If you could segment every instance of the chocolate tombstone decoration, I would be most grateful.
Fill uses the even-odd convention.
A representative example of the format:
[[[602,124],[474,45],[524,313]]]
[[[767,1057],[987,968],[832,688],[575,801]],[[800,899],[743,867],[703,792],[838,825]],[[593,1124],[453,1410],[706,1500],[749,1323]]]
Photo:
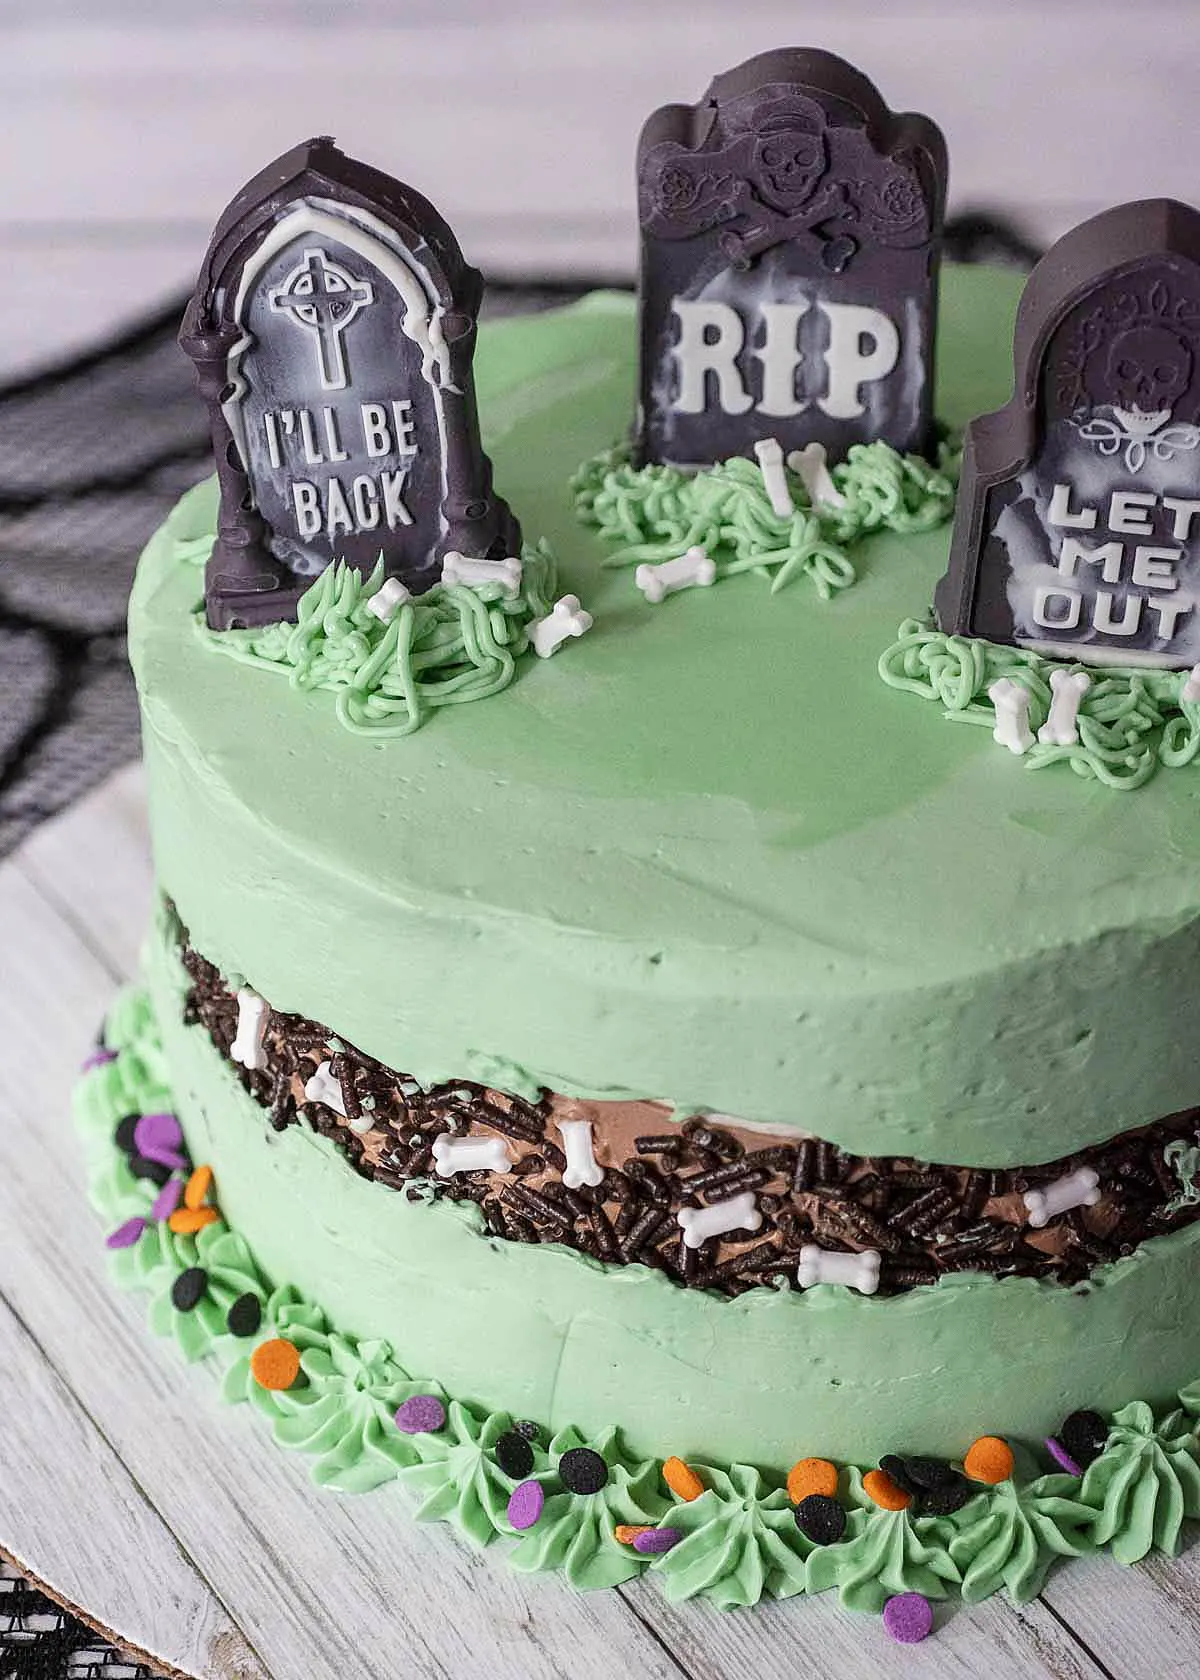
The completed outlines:
[[[1026,285],[1018,313],[1014,345],[1015,393],[1003,410],[974,419],[968,429],[948,571],[936,590],[936,614],[942,630],[1035,648],[1053,656],[1099,663],[1186,667],[1200,659],[1200,212],[1168,199],[1128,204],[1106,211],[1064,236],[1038,265]]]
[[[427,200],[399,182],[342,154],[329,138],[315,138],[285,154],[248,184],[223,214],[211,241],[180,335],[210,408],[220,489],[218,535],[206,576],[207,621],[216,629],[288,619],[312,578],[338,559],[368,573],[382,554],[387,572],[418,593],[439,580],[442,556],[453,549],[476,559],[518,553],[519,530],[505,502],[493,494],[490,464],[481,446],[471,371],[482,277],[466,263],[450,229]]]
[[[780,50],[762,54],[714,80],[700,104],[665,106],[648,119],[637,148],[641,234],[639,415],[635,443],[639,461],[702,467],[752,450],[755,441],[775,436],[786,452],[817,440],[836,461],[855,443],[882,438],[901,451],[930,451],[936,296],[947,165],[943,136],[927,117],[892,113],[870,81],[842,59],[822,51]]]

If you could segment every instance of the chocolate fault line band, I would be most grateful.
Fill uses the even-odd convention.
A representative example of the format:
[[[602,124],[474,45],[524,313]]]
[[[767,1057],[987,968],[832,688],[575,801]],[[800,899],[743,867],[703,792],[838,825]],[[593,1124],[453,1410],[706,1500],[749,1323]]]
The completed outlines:
[[[735,1296],[755,1287],[842,1283],[866,1293],[899,1293],[960,1271],[1047,1277],[1067,1286],[1082,1282],[1093,1268],[1127,1255],[1149,1237],[1179,1228],[1200,1215],[1200,1109],[1187,1110],[1052,1163],[1006,1169],[959,1168],[900,1157],[857,1157],[822,1139],[761,1136],[700,1116],[669,1130],[666,1105],[577,1104],[544,1090],[536,1104],[466,1080],[427,1088],[350,1047],[321,1024],[276,1010],[247,986],[235,992],[178,928],[179,951],[190,981],[185,1018],[201,1026],[278,1131],[304,1118],[335,1143],[359,1175],[409,1194],[477,1203],[489,1234],[503,1240],[563,1244],[607,1264],[643,1264],[662,1271],[678,1283]],[[663,1114],[663,1129],[620,1135],[603,1129],[603,1112],[632,1107]]]

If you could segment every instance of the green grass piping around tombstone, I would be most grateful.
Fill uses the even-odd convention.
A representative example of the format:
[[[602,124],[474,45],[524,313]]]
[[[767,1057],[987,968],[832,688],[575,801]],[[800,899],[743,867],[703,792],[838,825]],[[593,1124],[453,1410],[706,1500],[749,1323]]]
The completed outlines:
[[[521,587],[511,596],[499,582],[475,586],[439,584],[400,607],[385,625],[367,607],[384,580],[382,560],[367,578],[343,562],[328,567],[299,600],[296,622],[279,622],[259,628],[213,631],[197,613],[195,631],[206,647],[247,664],[286,673],[293,687],[334,692],[338,719],[350,731],[376,737],[411,735],[438,707],[481,700],[508,687],[515,675],[517,659],[530,647],[528,625],[550,612],[555,598],[556,562],[548,545],[543,541],[523,547]]]
[[[947,719],[993,727],[996,713],[987,691],[997,679],[1008,678],[1023,685],[1031,695],[1029,723],[1035,742],[1022,756],[1025,768],[1036,769],[1066,762],[1077,775],[1124,791],[1143,786],[1161,766],[1175,770],[1192,763],[1200,750],[1200,702],[1183,699],[1187,671],[1155,669],[1121,669],[1051,660],[1029,650],[943,633],[926,621],[907,619],[900,625],[896,641],[880,656],[877,670],[887,685],[939,703]],[[1052,696],[1050,674],[1058,669],[1085,672],[1091,681],[1079,707],[1076,743],[1061,746],[1035,739],[1049,714]]]
[[[851,446],[846,460],[830,469],[843,505],[811,502],[800,475],[783,468],[796,511],[783,518],[773,510],[757,461],[738,456],[694,474],[666,465],[632,466],[630,446],[620,443],[582,464],[570,481],[579,518],[617,548],[604,562],[612,567],[668,561],[699,545],[716,565],[717,579],[749,571],[769,578],[773,594],[800,576],[808,576],[819,597],[826,600],[854,584],[857,574],[848,552],[864,538],[878,531],[911,534],[935,529],[952,515],[961,453],[961,439],[948,437],[939,447],[936,465],[916,455],[902,455],[882,441]]]

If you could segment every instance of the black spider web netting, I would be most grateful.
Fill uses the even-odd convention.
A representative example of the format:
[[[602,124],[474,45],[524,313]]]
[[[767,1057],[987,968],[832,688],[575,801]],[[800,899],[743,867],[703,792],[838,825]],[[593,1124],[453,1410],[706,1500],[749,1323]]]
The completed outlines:
[[[154,1670],[103,1640],[6,1563],[0,1560],[0,1680],[153,1680]]]
[[[211,471],[206,414],[195,391],[192,370],[174,340],[184,305],[181,297],[118,336],[61,364],[0,388],[0,859],[41,822],[63,810],[138,752],[138,716],[124,639],[127,601],[138,553],[181,493]],[[0,1559],[0,1680],[150,1680],[156,1670],[112,1647]],[[987,214],[965,214],[947,225],[947,257],[1028,267],[1036,254],[1012,228]],[[600,282],[583,278],[570,283],[490,283],[484,314],[525,313],[579,297]]]

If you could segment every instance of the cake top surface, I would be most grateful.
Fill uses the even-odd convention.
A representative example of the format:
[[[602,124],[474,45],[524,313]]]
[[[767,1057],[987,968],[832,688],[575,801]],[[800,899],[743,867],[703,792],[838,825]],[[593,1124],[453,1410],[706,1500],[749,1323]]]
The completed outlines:
[[[559,557],[561,585],[595,614],[594,630],[481,706],[443,708],[432,726],[402,740],[351,737],[327,701],[205,652],[191,625],[202,583],[179,546],[212,531],[213,491],[194,492],[147,555],[133,600],[132,641],[151,750],[167,741],[215,818],[186,824],[156,787],[156,840],[163,883],[211,955],[391,1064],[441,1078],[496,1070],[585,1095],[628,1091],[819,1131],[852,1149],[908,1148],[936,1159],[1040,1158],[1183,1105],[1191,1006],[1170,957],[1197,917],[1200,785],[1192,774],[1163,775],[1132,800],[1059,767],[1029,774],[980,728],[949,728],[878,681],[876,663],[905,618],[924,614],[946,563],[948,532],[872,538],[856,553],[857,585],[824,603],[803,578],[777,593],[751,573],[650,606],[573,512],[569,474],[627,430],[634,388],[633,300],[603,293],[570,310],[484,329],[475,365],[485,444],[528,537],[547,537]],[[950,269],[943,283],[937,415],[956,428],[1008,397],[1018,276]],[[1147,1013],[1178,1000],[1130,1069],[1129,988],[1141,986]],[[238,897],[242,843],[260,856],[252,903]],[[330,934],[361,943],[356,967],[329,957]],[[1081,1078],[1100,1098],[1083,1117],[1069,1098]]]

